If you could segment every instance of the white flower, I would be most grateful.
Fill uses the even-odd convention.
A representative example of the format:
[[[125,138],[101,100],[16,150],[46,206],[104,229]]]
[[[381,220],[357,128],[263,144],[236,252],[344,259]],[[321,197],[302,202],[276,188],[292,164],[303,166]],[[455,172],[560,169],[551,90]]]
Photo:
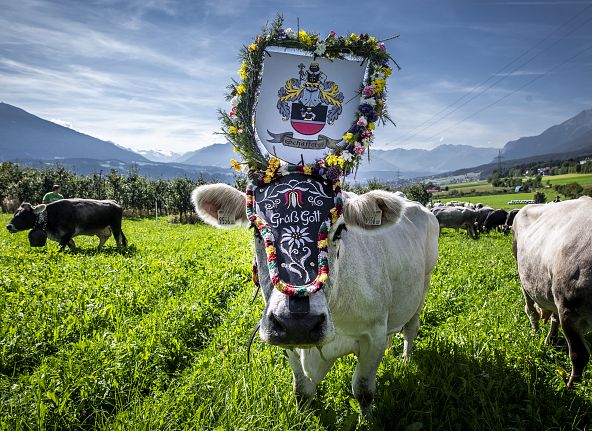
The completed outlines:
[[[342,157],[345,162],[347,162],[351,161],[352,157],[351,153],[348,152],[348,151],[344,151],[346,152],[343,152]]]
[[[238,95],[236,95],[230,100],[231,106],[233,106],[233,107],[238,105],[240,98],[240,96]]]
[[[371,75],[371,80],[375,80],[382,79],[382,80],[386,79],[386,78],[383,72],[378,70]]]
[[[287,242],[290,249],[294,246],[299,247],[304,246],[307,242],[310,243],[314,242],[310,238],[306,228],[300,228],[300,226],[289,226],[284,229],[281,238],[281,243],[285,243]]]
[[[374,98],[373,97],[367,98],[364,97],[360,98],[360,104],[367,104],[373,107],[376,106],[376,102]]]
[[[294,35],[294,31],[289,27],[284,30],[287,37],[292,37]]]
[[[325,42],[321,42],[319,43],[318,43],[316,48],[315,50],[315,54],[319,56],[323,55],[325,53],[326,49],[327,46]]]

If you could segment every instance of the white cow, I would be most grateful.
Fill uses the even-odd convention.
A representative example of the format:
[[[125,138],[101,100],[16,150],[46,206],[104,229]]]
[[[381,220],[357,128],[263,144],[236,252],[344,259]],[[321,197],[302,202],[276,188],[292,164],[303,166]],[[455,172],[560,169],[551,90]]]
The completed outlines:
[[[432,214],[419,204],[399,198],[392,193],[376,190],[363,195],[344,193],[343,214],[329,232],[329,257],[330,277],[324,288],[309,297],[310,311],[306,317],[295,316],[289,311],[294,299],[273,288],[269,274],[263,240],[256,234],[255,247],[259,278],[266,306],[261,321],[260,337],[267,343],[285,347],[294,377],[294,390],[299,401],[308,401],[314,396],[318,383],[322,380],[337,358],[353,353],[359,360],[352,381],[353,392],[360,405],[362,414],[369,414],[375,393],[377,368],[383,356],[389,335],[401,332],[404,338],[403,357],[408,356],[419,327],[419,318],[438,253],[438,222]],[[244,194],[227,185],[216,184],[197,187],[192,194],[192,200],[200,217],[214,226],[218,226],[217,211],[236,216],[236,224],[247,224]],[[380,226],[366,225],[366,221],[375,214],[376,209],[382,210],[382,222]]]
[[[568,343],[572,367],[568,387],[580,380],[590,354],[583,335],[592,327],[592,232],[590,225],[592,218],[592,199],[586,196],[579,199],[562,202],[551,205],[537,204],[524,206],[516,215],[513,222],[513,249],[517,262],[525,303],[525,310],[530,320],[533,331],[538,330],[540,317],[547,318],[551,315],[551,326],[546,342],[555,341],[560,323]]]

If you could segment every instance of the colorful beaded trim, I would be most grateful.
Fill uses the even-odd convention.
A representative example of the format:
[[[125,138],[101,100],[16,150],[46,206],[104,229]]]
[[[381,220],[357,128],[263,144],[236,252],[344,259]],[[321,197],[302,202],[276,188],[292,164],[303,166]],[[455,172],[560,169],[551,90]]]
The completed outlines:
[[[309,296],[315,293],[325,285],[329,275],[328,256],[328,234],[331,227],[337,220],[342,212],[343,202],[340,180],[332,182],[335,204],[326,220],[322,223],[317,237],[318,257],[318,271],[316,279],[308,285],[296,286],[285,282],[280,278],[275,245],[275,239],[270,226],[256,213],[255,202],[255,189],[270,182],[265,180],[265,175],[261,175],[257,180],[248,184],[246,192],[246,210],[247,216],[251,223],[260,233],[264,241],[270,278],[275,289],[289,296]],[[308,175],[319,175],[318,170],[312,171],[301,165],[280,166],[275,174],[275,178],[296,173]],[[253,268],[254,276],[257,268]]]

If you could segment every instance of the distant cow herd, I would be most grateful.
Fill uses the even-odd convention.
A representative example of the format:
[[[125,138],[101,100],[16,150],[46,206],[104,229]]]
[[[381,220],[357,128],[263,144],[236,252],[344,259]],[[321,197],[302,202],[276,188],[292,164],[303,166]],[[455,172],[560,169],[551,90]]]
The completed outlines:
[[[585,197],[575,200],[549,204],[534,204],[510,211],[460,202],[429,205],[429,210],[399,194],[376,190],[363,195],[344,193],[344,213],[325,235],[328,264],[332,269],[324,288],[304,298],[295,298],[273,288],[266,253],[270,245],[255,234],[255,256],[258,274],[266,305],[260,324],[262,341],[285,348],[294,376],[294,391],[303,401],[312,398],[317,386],[339,356],[354,353],[360,358],[352,383],[354,394],[364,415],[370,412],[376,384],[376,372],[390,335],[399,331],[404,337],[404,357],[409,354],[419,327],[419,320],[432,270],[437,260],[438,232],[441,228],[465,229],[472,239],[490,231],[513,232],[513,250],[525,300],[525,310],[534,331],[538,329],[540,319],[551,319],[551,328],[546,342],[555,342],[560,324],[567,339],[572,366],[568,387],[580,379],[591,355],[583,336],[592,325],[592,232],[589,227],[592,213],[592,198]],[[73,237],[80,235],[96,235],[100,238],[99,249],[112,234],[118,247],[128,245],[121,227],[123,209],[116,202],[81,199],[65,199],[45,205],[20,204],[6,228],[11,233],[30,230],[29,239],[33,246],[44,245],[47,237],[66,247],[75,248]],[[227,185],[209,185],[197,188],[191,196],[197,212],[207,222],[217,227],[220,213],[233,215],[237,225],[249,225],[245,212],[245,194]],[[377,209],[383,216],[377,223],[375,216]],[[306,298],[303,312],[300,302]]]
[[[454,229],[458,232],[461,228],[466,230],[468,234],[471,238],[477,239],[481,233],[488,233],[494,229],[507,235],[511,228],[518,209],[513,209],[509,212],[503,209],[496,209],[479,203],[475,204],[464,202],[453,201],[446,204],[438,203],[432,204],[428,204],[428,207],[437,218],[440,226],[440,232],[444,228],[450,228]]]

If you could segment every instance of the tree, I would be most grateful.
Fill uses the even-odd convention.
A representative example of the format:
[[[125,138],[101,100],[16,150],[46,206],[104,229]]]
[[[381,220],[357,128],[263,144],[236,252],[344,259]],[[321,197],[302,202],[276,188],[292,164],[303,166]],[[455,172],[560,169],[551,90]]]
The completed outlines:
[[[413,200],[425,205],[431,200],[432,194],[428,192],[426,186],[423,184],[414,184],[403,188],[402,192],[406,195],[408,199]]]
[[[541,192],[538,192],[534,194],[534,202],[538,204],[541,204],[546,202],[546,196],[545,194]]]

